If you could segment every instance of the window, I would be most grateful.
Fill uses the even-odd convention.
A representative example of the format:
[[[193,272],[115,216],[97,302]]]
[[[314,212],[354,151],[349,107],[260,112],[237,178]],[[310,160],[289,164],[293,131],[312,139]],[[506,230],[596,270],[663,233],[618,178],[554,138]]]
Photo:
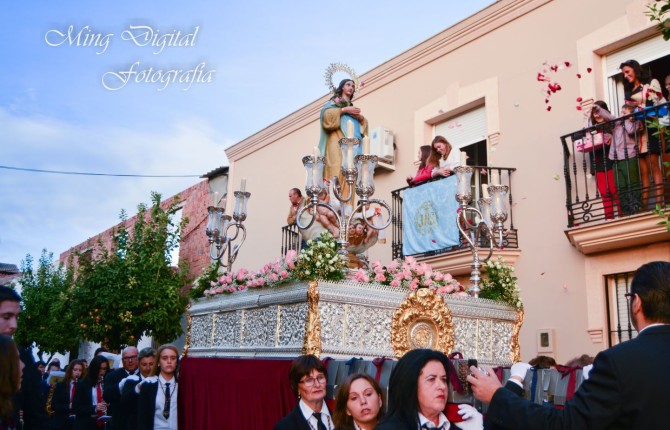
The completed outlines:
[[[487,166],[487,160],[486,140],[487,132],[486,110],[483,106],[474,109],[435,125],[434,130],[434,136],[440,135],[445,137],[449,141],[452,146],[453,150],[463,151],[467,153],[468,157],[468,165],[475,166]]]
[[[182,220],[182,216],[183,206],[177,210],[171,217],[172,225],[168,227],[169,234],[174,234],[176,230],[176,226],[179,226]],[[174,267],[178,267],[179,261],[180,242],[177,242],[176,246],[171,250],[170,255],[170,265]],[[183,232],[179,233],[183,235]]]
[[[605,276],[606,284],[607,312],[609,340],[609,345],[612,346],[635,337],[637,333],[630,320],[630,302],[626,295],[630,290],[630,284],[632,280],[634,272],[618,273]]]

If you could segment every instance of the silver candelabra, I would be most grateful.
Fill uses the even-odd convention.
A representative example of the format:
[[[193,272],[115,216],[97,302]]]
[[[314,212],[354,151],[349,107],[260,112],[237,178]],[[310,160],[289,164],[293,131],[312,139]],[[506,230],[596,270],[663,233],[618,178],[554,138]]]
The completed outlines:
[[[472,269],[470,278],[471,284],[469,291],[474,297],[478,297],[480,290],[480,270],[482,263],[486,263],[491,257],[494,246],[499,249],[504,248],[504,239],[506,235],[504,224],[508,216],[507,199],[509,187],[505,185],[500,185],[497,171],[490,175],[491,185],[482,185],[482,197],[477,202],[479,209],[469,205],[472,199],[471,180],[474,169],[469,166],[459,166],[454,169],[458,183],[458,190],[456,198],[460,205],[459,212],[456,220],[459,231],[470,247],[473,259],[471,265]],[[482,261],[479,257],[479,245],[482,235],[488,239],[489,248],[487,256]]]
[[[245,181],[243,178],[242,182],[241,191],[234,191],[235,203],[232,217],[225,214],[225,207],[218,207],[218,205],[208,207],[208,223],[206,229],[206,233],[210,247],[210,258],[215,261],[219,261],[222,267],[229,271],[232,271],[232,266],[246,238],[246,229],[243,223],[246,219],[247,215],[247,204],[251,194],[245,191]]]
[[[328,191],[324,184],[323,173],[325,157],[318,154],[316,147],[313,155],[303,156],[302,161],[307,173],[305,190],[310,201],[300,209],[297,215],[296,224],[301,229],[309,229],[315,221],[318,207],[324,207],[335,215],[339,228],[339,235],[337,239],[340,254],[346,255],[349,244],[349,227],[356,216],[360,211],[362,220],[368,227],[377,230],[383,230],[391,223],[391,210],[388,204],[383,200],[370,198],[374,193],[375,189],[373,175],[379,157],[369,154],[367,136],[364,141],[362,155],[353,156],[358,150],[360,143],[360,139],[352,137],[346,137],[339,140],[342,157],[341,173],[348,187],[346,195],[342,195],[342,187],[337,176],[332,177],[335,197],[339,203],[339,208],[320,200],[319,196]],[[382,225],[377,226],[369,222],[365,214],[368,207],[373,204],[377,204],[386,209],[388,217]],[[349,214],[347,209],[352,201],[354,192],[355,182],[355,192],[359,197],[357,206]],[[301,221],[301,217],[304,212],[312,210],[309,222],[305,226]],[[364,264],[368,264],[365,258],[358,257]]]

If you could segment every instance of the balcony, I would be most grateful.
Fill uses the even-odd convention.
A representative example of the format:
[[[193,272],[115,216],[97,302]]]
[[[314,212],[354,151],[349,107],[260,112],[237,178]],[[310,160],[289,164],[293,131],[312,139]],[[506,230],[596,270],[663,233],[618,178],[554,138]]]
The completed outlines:
[[[567,227],[566,234],[571,243],[581,252],[587,254],[658,242],[670,239],[670,235],[664,227],[658,225],[660,218],[652,212],[658,205],[665,206],[670,200],[670,181],[666,162],[670,161],[666,140],[670,135],[668,129],[667,104],[624,116],[561,136],[564,160],[564,175],[566,190]],[[638,157],[640,149],[653,148],[656,144],[661,154]]]
[[[509,215],[505,224],[507,234],[504,240],[504,246],[502,250],[496,250],[496,254],[502,255],[509,263],[513,264],[519,254],[518,239],[518,230],[514,227],[513,200],[513,190],[511,180],[511,174],[517,169],[496,167],[492,168],[481,166],[472,166],[474,170],[472,190],[473,202],[478,200],[481,196],[481,184],[488,184],[488,171],[497,171],[500,177],[501,185],[509,185]],[[472,256],[467,243],[461,240],[459,244],[421,253],[408,254],[430,264],[436,269],[448,269],[454,275],[469,273]],[[407,256],[403,252],[403,193],[411,187],[406,187],[392,191],[392,258],[403,258]],[[484,237],[480,239],[479,247],[488,249],[489,245],[488,239]],[[444,198],[455,199],[455,195]]]

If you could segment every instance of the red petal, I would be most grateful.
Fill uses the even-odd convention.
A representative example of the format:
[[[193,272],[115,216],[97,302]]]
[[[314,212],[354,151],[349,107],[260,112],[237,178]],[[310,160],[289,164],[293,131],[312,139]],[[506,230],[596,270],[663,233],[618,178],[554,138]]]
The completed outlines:
[[[577,73],[577,75],[576,75],[578,79],[581,79],[581,74]]]
[[[564,63],[566,67],[570,67],[571,63],[569,61],[565,61]]]
[[[577,107],[576,105],[576,109],[579,111],[583,110],[582,109],[582,107],[578,105]]]
[[[559,85],[561,84],[556,84],[556,91],[559,91],[563,88]]]
[[[587,73],[591,73],[592,72],[592,68],[587,68]]]
[[[575,100],[578,102],[582,102],[584,100],[580,97],[579,97]]]
[[[547,106],[546,110],[549,111],[551,111],[552,107],[551,106]]]
[[[549,99],[545,99],[545,103],[549,103]]]

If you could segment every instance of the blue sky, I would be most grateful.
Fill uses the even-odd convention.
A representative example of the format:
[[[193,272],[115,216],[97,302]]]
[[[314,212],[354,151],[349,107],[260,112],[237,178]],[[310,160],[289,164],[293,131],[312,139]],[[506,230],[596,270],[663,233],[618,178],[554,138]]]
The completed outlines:
[[[199,175],[228,163],[224,149],[327,93],[322,74],[331,62],[344,62],[362,74],[494,2],[481,0],[468,1],[429,0],[411,3],[396,0],[348,2],[339,8],[337,3],[309,1],[275,2],[262,1],[224,2],[153,0],[104,3],[79,1],[9,0],[2,3],[0,17],[0,138],[0,166],[82,172],[153,175]],[[121,208],[133,215],[139,202],[148,202],[151,190],[170,196],[198,182],[198,178],[131,178],[58,175],[0,169],[0,262],[19,265],[27,253],[37,257],[44,248],[56,255],[117,223]],[[134,81],[145,70],[196,70],[200,64],[202,82],[166,84]],[[187,46],[159,46],[141,46],[140,32],[156,36],[157,43],[179,32],[184,36],[195,33]],[[135,63],[136,74],[120,89],[105,88],[103,81],[111,88],[114,76],[126,76]],[[131,40],[124,32],[132,32],[138,43]],[[90,46],[95,37],[99,46]]]

